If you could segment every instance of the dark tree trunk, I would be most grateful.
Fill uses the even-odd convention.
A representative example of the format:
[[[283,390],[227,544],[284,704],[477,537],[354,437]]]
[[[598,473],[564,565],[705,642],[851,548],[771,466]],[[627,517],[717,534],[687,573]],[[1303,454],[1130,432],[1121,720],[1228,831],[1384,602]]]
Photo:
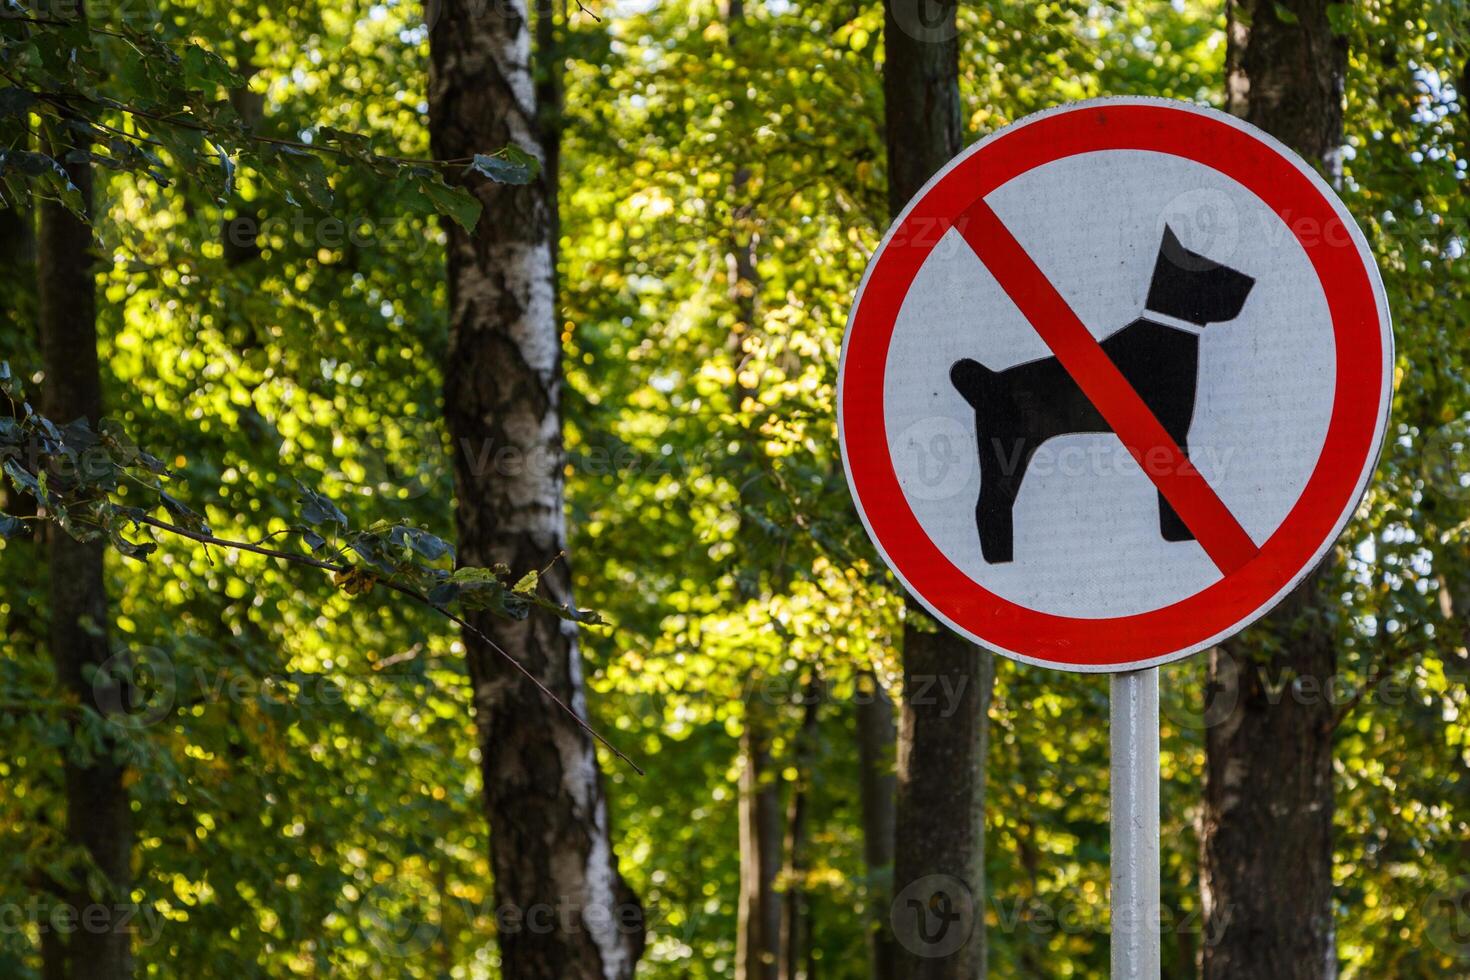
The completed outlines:
[[[1334,709],[1325,693],[1338,665],[1332,617],[1331,571],[1318,570],[1275,612],[1255,628],[1211,652],[1210,682],[1217,696],[1234,700],[1230,714],[1207,730],[1205,797],[1201,820],[1201,881],[1206,937],[1201,956],[1205,980],[1246,977],[1288,980],[1322,980],[1338,974],[1332,903],[1333,744]],[[1283,4],[1252,0],[1228,5],[1227,86],[1231,110],[1270,133],[1335,177],[1342,140],[1346,44],[1331,31],[1325,0],[1296,0]]]
[[[64,948],[66,976],[91,980],[121,980],[131,975],[130,934],[119,905],[130,901],[131,812],[123,781],[124,767],[113,760],[109,744],[88,761],[79,761],[68,752],[64,760],[67,841],[85,849],[109,882],[111,894],[90,895],[85,886],[60,888],[60,898],[79,918],[90,912],[91,924],[71,932],[46,950],[53,969],[56,947]],[[101,381],[97,348],[94,256],[90,226],[58,204],[46,201],[38,207],[37,260],[38,317],[43,371],[42,408],[58,424],[84,418],[95,426],[102,414]],[[55,526],[48,528],[49,640],[58,683],[82,704],[100,708],[87,672],[109,660],[109,613],[104,574],[104,546],[102,542],[80,543]],[[68,175],[90,210],[93,192],[89,164],[68,164]]]
[[[738,912],[735,975],[738,980],[778,980],[780,961],[781,897],[775,888],[781,865],[782,817],[778,778],[771,759],[769,727],[757,695],[747,698],[745,723],[740,742],[742,761],[739,786],[739,844],[741,892]]]
[[[553,268],[558,264],[560,235],[559,180],[561,169],[561,137],[564,102],[563,87],[563,63],[564,55],[556,0],[535,0],[534,78],[537,109],[542,137],[542,167],[548,196],[547,203],[551,221],[550,234]],[[564,19],[565,2],[561,6]]]
[[[544,568],[540,587],[559,603],[571,601],[570,573],[559,557],[566,543],[560,402],[561,362],[552,243],[552,190],[546,179],[522,187],[472,179],[471,186],[485,208],[474,235],[446,221],[451,333],[445,369],[445,414],[453,440],[460,558],[469,565],[505,564],[517,573]],[[504,975],[515,980],[624,980],[631,977],[643,945],[642,909],[621,877],[611,849],[607,807],[594,748],[588,736],[482,642],[468,632],[464,637],[474,695],[497,909],[510,918],[498,930]],[[431,8],[430,126],[434,152],[439,158],[464,158],[513,143],[540,157],[544,151],[530,63],[530,40],[525,0],[497,4],[444,0]],[[576,631],[540,610],[521,623],[482,613],[473,622],[577,711],[587,712]]]
[[[944,890],[953,904],[963,899],[949,892],[948,878],[962,882],[973,911],[971,936],[963,946],[949,953],[947,928],[933,923],[928,935],[912,921],[901,924],[900,976],[908,980],[972,980],[986,976],[984,827],[990,702],[994,679],[994,658],[939,626],[929,633],[921,628],[928,615],[910,606],[904,635],[904,692],[898,738],[897,842],[895,864],[895,892],[926,882],[920,893],[908,897],[928,903],[938,889]],[[895,907],[892,915],[913,917],[919,914],[915,907]]]
[[[886,53],[884,65],[885,123],[888,169],[888,197],[890,214],[895,217],[926,182],[963,147],[958,79],[957,0],[885,0],[884,44]]]
[[[259,242],[260,223],[259,214],[255,206],[236,196],[236,214],[221,224],[221,240],[223,256],[228,267],[237,267],[253,260],[261,254]],[[259,125],[264,114],[265,96],[250,89],[248,85],[229,90],[229,100],[246,131],[253,132]],[[238,72],[247,81],[259,70],[247,62],[238,65]]]
[[[825,689],[821,676],[815,670],[805,689],[802,720],[796,736],[794,766],[798,774],[789,803],[784,851],[786,856],[782,877],[785,884],[780,942],[781,954],[780,980],[804,980],[809,976],[806,966],[810,943],[808,930],[809,904],[806,888],[811,787],[818,749],[820,711]]]
[[[994,676],[993,657],[941,626],[937,628],[917,604],[910,600],[903,638],[904,689],[897,757],[897,822],[894,887],[896,893],[937,875],[959,880],[968,891],[974,913],[972,933],[962,947],[945,955],[935,955],[948,941],[947,926],[930,944],[911,928],[898,933],[903,938],[899,974],[907,980],[972,980],[986,973],[984,850],[984,814],[988,711]],[[895,216],[931,176],[961,149],[955,0],[914,4],[899,0],[886,0],[884,81],[890,210]],[[894,909],[894,915],[915,915],[915,909]]]
[[[868,884],[866,927],[872,980],[898,980],[894,936],[889,923],[895,843],[896,739],[893,704],[881,682],[871,671],[863,671],[857,677],[856,718],[860,771],[860,789],[864,842],[864,854]]]

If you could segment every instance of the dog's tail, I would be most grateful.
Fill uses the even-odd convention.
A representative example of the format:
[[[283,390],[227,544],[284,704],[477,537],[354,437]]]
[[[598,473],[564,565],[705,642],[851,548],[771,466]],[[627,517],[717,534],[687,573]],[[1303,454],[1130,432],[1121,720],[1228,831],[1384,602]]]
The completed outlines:
[[[954,363],[950,372],[951,381],[955,387],[971,406],[978,408],[984,399],[984,393],[990,390],[998,374],[973,359],[965,358]]]

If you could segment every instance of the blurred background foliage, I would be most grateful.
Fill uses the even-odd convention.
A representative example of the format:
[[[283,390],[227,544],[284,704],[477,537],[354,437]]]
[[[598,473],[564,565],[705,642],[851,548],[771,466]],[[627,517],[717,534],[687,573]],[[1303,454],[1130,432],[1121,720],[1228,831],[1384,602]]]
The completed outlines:
[[[832,397],[849,299],[886,224],[879,4],[748,2],[741,17],[708,0],[627,1],[558,11],[565,64],[559,265],[565,318],[571,553],[578,599],[616,625],[584,629],[592,718],[651,772],[608,765],[614,838],[652,930],[640,977],[732,977],[738,890],[737,741],[749,704],[768,709],[783,792],[811,792],[811,861],[799,885],[810,895],[814,958],[824,978],[864,978],[865,882],[853,713],[859,667],[895,686],[902,599],[854,521],[837,451]],[[472,724],[458,640],[432,612],[376,594],[348,597],[322,578],[261,558],[168,541],[147,565],[109,556],[118,641],[147,654],[150,701],[123,733],[134,779],[139,958],[150,975],[498,976]],[[304,475],[356,517],[407,520],[449,535],[452,492],[438,393],[446,337],[441,228],[364,174],[332,170],[332,205],[322,208],[243,168],[230,195],[118,173],[99,184],[100,318],[108,411],[182,476],[190,499],[220,536],[258,541],[294,522],[292,480]],[[1342,547],[1343,696],[1388,675],[1350,709],[1338,741],[1338,928],[1343,977],[1456,977],[1470,966],[1436,928],[1435,896],[1470,869],[1470,723],[1463,616],[1470,600],[1467,220],[1466,9],[1445,0],[1343,7],[1352,53],[1342,194],[1373,245],[1388,285],[1399,347],[1393,425],[1378,479]],[[1097,977],[1107,972],[1107,688],[1105,680],[1004,663],[992,708],[987,915],[995,976]],[[91,11],[199,39],[248,82],[231,97],[256,132],[299,139],[321,124],[371,135],[379,152],[425,157],[427,29],[418,2],[114,3]],[[1050,104],[1104,94],[1142,94],[1223,103],[1224,11],[1212,2],[1001,2],[961,7],[961,81],[969,140]],[[46,607],[33,542],[0,544],[0,740],[0,902],[24,907],[39,875],[86,874],[85,860],[60,842],[56,753],[70,741],[41,639]],[[1191,973],[1200,936],[1195,827],[1208,703],[1198,660],[1164,670],[1163,786],[1167,975]],[[15,365],[34,364],[33,293],[13,211],[8,221],[0,346]],[[35,929],[0,929],[0,976],[36,976]],[[811,758],[799,761],[794,743],[813,673],[825,686]],[[755,275],[736,269],[747,247]]]

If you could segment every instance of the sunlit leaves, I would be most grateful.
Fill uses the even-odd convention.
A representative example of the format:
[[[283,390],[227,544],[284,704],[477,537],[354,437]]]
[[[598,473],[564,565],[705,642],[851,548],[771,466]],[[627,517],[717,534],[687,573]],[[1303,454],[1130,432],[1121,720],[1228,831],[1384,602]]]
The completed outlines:
[[[466,190],[445,184],[442,164],[431,160],[410,160],[378,152],[367,135],[329,126],[315,129],[316,142],[251,133],[223,94],[247,85],[219,54],[192,38],[140,29],[125,21],[95,30],[77,18],[66,21],[20,19],[0,32],[0,51],[15,73],[4,76],[13,85],[0,90],[0,116],[38,115],[46,137],[46,153],[15,144],[0,150],[0,177],[7,177],[8,196],[18,201],[30,191],[60,200],[81,216],[81,200],[59,164],[89,160],[112,170],[144,172],[162,187],[182,178],[211,189],[216,198],[227,203],[235,193],[236,169],[243,166],[279,191],[290,204],[327,213],[336,204],[329,169],[357,169],[384,183],[396,183],[402,204],[421,213],[444,214],[469,229],[474,227],[481,206]],[[476,155],[471,168],[499,182],[524,183],[535,177],[537,161],[513,146]],[[108,148],[105,154],[86,148],[92,144]],[[104,64],[113,71],[104,85]]]

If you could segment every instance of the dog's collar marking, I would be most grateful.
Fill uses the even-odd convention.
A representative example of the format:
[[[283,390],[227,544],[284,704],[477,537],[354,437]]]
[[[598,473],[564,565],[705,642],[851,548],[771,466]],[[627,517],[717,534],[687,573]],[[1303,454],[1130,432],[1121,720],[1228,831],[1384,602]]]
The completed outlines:
[[[1146,308],[1141,312],[1141,318],[1161,325],[1198,335],[1202,333],[1204,325],[1198,324]]]

